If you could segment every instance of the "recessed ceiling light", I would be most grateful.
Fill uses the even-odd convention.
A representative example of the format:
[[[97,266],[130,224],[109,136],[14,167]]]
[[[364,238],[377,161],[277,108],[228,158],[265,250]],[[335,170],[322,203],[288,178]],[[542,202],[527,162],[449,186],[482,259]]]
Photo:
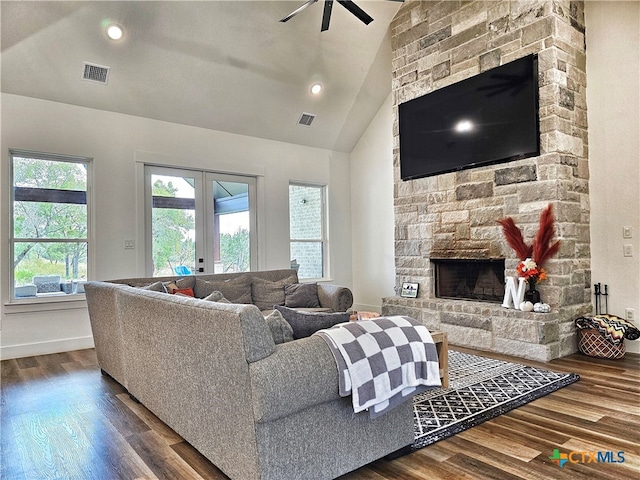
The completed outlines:
[[[106,28],[106,32],[108,37],[113,40],[118,40],[122,38],[123,34],[123,30],[120,26],[115,24],[111,24]]]
[[[319,83],[315,83],[311,86],[310,91],[313,95],[318,95],[322,90],[322,85]]]

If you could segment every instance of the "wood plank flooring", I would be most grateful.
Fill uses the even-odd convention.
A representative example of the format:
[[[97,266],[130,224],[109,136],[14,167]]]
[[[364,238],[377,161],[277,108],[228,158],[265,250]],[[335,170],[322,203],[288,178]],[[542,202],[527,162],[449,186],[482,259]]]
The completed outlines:
[[[613,361],[594,359],[577,354],[545,364],[465,349],[460,350],[554,370],[579,373],[581,380],[576,383],[457,435],[395,460],[380,460],[343,476],[340,480],[495,479],[640,479],[640,356],[629,354],[622,360]],[[4,480],[49,479],[81,480],[144,479],[224,479],[228,478],[143,406],[134,402],[115,381],[99,373],[94,349],[2,361],[0,406],[2,420],[0,433],[1,461],[0,478]],[[549,460],[555,448],[563,452],[613,452],[613,458],[624,451],[624,463],[569,462],[561,468]],[[336,446],[336,455],[348,447]]]

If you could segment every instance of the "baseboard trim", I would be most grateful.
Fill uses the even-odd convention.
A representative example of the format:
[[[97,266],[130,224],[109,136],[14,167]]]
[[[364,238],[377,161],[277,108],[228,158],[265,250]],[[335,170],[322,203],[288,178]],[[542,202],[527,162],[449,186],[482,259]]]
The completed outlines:
[[[381,306],[379,305],[370,305],[359,303],[354,303],[352,307],[350,307],[354,310],[359,311],[365,311],[380,312],[381,310]]]
[[[0,360],[6,360],[10,359],[58,353],[95,347],[92,335],[85,337],[80,337],[25,344],[5,346],[0,346]]]

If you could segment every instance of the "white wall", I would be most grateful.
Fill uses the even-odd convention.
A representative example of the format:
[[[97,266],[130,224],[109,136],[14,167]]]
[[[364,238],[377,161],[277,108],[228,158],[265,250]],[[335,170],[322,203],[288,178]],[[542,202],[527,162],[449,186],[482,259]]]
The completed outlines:
[[[639,114],[640,92],[640,2],[606,2],[586,1],[585,6],[587,52],[587,91],[591,208],[592,281],[609,285],[609,312],[623,317],[627,307],[635,309],[635,323],[639,325],[640,307],[640,128]],[[640,354],[640,341],[626,341],[627,350]],[[632,244],[633,257],[623,257],[623,244]],[[632,226],[632,239],[623,239],[623,226]]]
[[[91,346],[92,342],[85,302],[61,310],[57,305],[31,309],[9,305],[8,246],[9,225],[8,152],[10,148],[90,157],[94,159],[94,233],[95,247],[93,279],[109,279],[144,275],[144,233],[141,203],[141,161],[218,171],[244,173],[258,176],[259,268],[264,269],[289,268],[288,185],[290,180],[328,184],[330,272],[333,283],[351,287],[350,175],[348,154],[214,131],[13,95],[2,94],[2,128],[1,137],[2,159],[0,195],[3,204],[0,231],[2,246],[0,250],[2,314],[0,340],[2,358],[48,353]],[[123,239],[135,239],[136,250],[124,250]]]
[[[355,310],[380,311],[382,303],[381,298],[395,295],[394,231],[393,184],[393,141],[392,132],[393,122],[391,94],[390,94],[354,149],[351,154],[351,202],[352,206],[351,231],[353,241],[352,256],[354,306]]]

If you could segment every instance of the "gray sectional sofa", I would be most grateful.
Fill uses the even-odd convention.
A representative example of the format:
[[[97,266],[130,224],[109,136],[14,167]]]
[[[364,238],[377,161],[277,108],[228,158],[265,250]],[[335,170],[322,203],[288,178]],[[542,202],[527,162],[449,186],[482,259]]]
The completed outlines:
[[[366,412],[354,414],[350,398],[339,397],[337,367],[328,346],[321,338],[313,336],[276,345],[263,314],[255,304],[220,303],[159,292],[139,287],[157,282],[156,278],[87,283],[86,294],[99,364],[103,371],[123,385],[130,393],[231,478],[240,480],[267,479],[281,480],[333,478],[411,445],[413,438],[413,416],[410,402],[375,420]],[[346,310],[352,303],[351,292],[343,287],[318,285],[318,295],[322,309]],[[251,279],[262,287],[268,282],[288,282],[294,269],[249,273]],[[199,276],[201,281],[236,280],[240,274]],[[174,276],[163,281],[178,280]]]

